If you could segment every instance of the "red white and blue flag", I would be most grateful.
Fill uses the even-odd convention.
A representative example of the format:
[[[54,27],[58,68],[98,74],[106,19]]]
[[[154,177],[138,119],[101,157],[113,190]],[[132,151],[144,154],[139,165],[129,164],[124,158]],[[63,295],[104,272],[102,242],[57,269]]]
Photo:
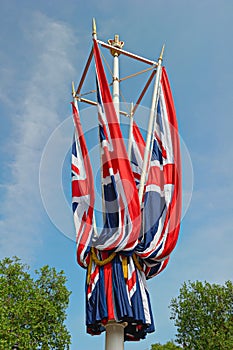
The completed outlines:
[[[142,220],[141,241],[135,249],[136,254],[144,261],[146,265],[145,272],[148,279],[162,271],[166,266],[168,262],[169,256],[176,244],[178,237],[180,225],[181,207],[181,170],[179,140],[175,110],[173,100],[169,83],[165,68],[163,68],[161,77],[158,102],[152,144],[152,149],[150,161],[148,168],[148,174],[144,188],[144,194],[142,206]],[[139,129],[135,122],[133,126],[132,152],[131,161],[136,183],[139,185],[144,153],[145,143]]]
[[[135,183],[120,127],[113,103],[102,63],[97,42],[94,40],[94,54],[96,67],[97,89],[98,116],[102,163],[102,175],[103,197],[105,206],[104,208],[105,221],[103,230],[95,243],[95,247],[101,250],[116,251],[132,251],[138,242],[141,222],[140,207],[137,191]]]
[[[95,195],[92,169],[84,136],[81,125],[77,107],[72,102],[73,117],[75,128],[72,147],[72,162],[71,166],[72,174],[72,205],[74,221],[76,231],[77,257],[78,263],[83,267],[87,267],[89,259],[89,254],[93,229],[93,224],[92,226],[93,219]]]

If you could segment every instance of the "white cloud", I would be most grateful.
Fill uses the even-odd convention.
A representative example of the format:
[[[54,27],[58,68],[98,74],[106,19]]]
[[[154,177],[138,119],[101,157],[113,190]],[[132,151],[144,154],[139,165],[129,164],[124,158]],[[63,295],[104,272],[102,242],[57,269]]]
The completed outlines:
[[[12,113],[12,121],[13,129],[8,144],[14,155],[14,162],[6,165],[10,170],[10,180],[5,187],[5,196],[1,204],[1,220],[0,225],[1,235],[0,240],[1,248],[1,256],[17,255],[27,260],[33,256],[34,250],[41,242],[38,226],[42,214],[38,180],[40,158],[45,144],[50,134],[60,121],[66,118],[64,104],[68,102],[64,101],[70,81],[74,75],[74,70],[71,59],[74,55],[75,39],[73,32],[66,24],[55,21],[39,13],[32,15],[30,23],[26,23],[24,29],[26,34],[30,32],[29,43],[31,51],[35,53],[35,57],[28,57],[28,61],[32,63],[27,69],[26,75],[31,78],[24,84],[25,88],[22,99],[16,109],[20,112],[16,115]],[[11,108],[14,109],[13,98]],[[9,104],[9,98],[4,97]],[[12,87],[15,82],[11,81]]]

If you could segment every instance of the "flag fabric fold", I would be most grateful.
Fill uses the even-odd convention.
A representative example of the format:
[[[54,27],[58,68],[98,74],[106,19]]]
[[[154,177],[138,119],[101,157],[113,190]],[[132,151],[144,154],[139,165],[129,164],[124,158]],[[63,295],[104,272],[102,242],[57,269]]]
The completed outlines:
[[[87,267],[89,260],[89,254],[91,241],[93,230],[93,224],[92,226],[93,219],[95,195],[94,192],[94,183],[92,169],[84,136],[80,121],[78,110],[74,103],[72,103],[73,119],[75,128],[72,147],[72,158],[71,162],[72,180],[72,205],[74,221],[76,232],[77,256],[78,263],[83,267]]]
[[[132,256],[126,257],[127,261],[127,273],[125,277],[122,266],[122,262],[125,256],[118,253],[112,261],[101,266],[93,262],[89,280],[86,285],[86,318],[87,332],[93,335],[97,335],[105,330],[104,326],[108,321],[127,322],[125,329],[125,340],[134,341],[144,339],[147,334],[154,331],[154,324],[149,295],[147,288],[145,276],[143,271],[139,271],[135,266]],[[98,258],[101,259],[107,258],[109,253],[98,251]]]
[[[99,129],[102,163],[102,177],[103,197],[105,205],[103,209],[105,217],[104,229],[96,240],[95,247],[101,250],[116,251],[132,251],[138,242],[141,220],[139,201],[133,175],[119,124],[108,85],[101,59],[97,42],[94,40],[94,53],[96,72],[98,113]]]
[[[163,66],[160,84],[157,110],[153,135],[151,156],[148,168],[148,175],[145,183],[142,207],[142,217],[141,240],[135,249],[136,254],[140,257],[145,265],[145,272],[148,279],[159,273],[167,266],[169,256],[176,244],[178,237],[180,227],[181,205],[181,172],[180,155],[179,138],[174,104],[168,79],[165,68]],[[139,186],[145,146],[145,142],[136,123],[134,121],[132,137],[132,143],[131,162],[136,184]]]

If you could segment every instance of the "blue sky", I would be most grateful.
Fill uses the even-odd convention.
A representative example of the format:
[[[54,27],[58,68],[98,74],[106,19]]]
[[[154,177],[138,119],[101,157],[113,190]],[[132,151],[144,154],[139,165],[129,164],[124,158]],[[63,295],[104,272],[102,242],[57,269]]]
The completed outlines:
[[[233,51],[232,42],[233,4],[231,0],[184,1],[180,0],[134,1],[50,1],[0,0],[0,27],[1,31],[0,70],[1,165],[0,178],[0,258],[17,255],[30,264],[33,269],[48,264],[64,270],[68,278],[68,287],[72,292],[67,322],[72,338],[71,349],[104,348],[104,335],[95,338],[85,334],[84,317],[84,271],[76,264],[75,255],[74,231],[69,201],[69,173],[67,155],[72,136],[72,125],[70,116],[71,80],[78,82],[91,47],[91,25],[92,17],[96,18],[99,39],[106,41],[117,33],[125,43],[125,49],[155,60],[159,55],[163,42],[166,46],[164,62],[168,72],[174,96],[180,132],[183,141],[184,199],[186,211],[182,223],[179,241],[166,270],[148,283],[152,302],[157,331],[142,342],[134,344],[126,343],[125,349],[146,350],[155,342],[164,342],[174,337],[175,329],[169,318],[168,306],[172,297],[176,296],[182,283],[188,280],[206,280],[217,283],[223,283],[228,279],[232,279],[232,234],[233,220],[232,213],[233,175],[232,148],[233,144],[232,131],[233,126],[232,109],[232,61]],[[192,199],[187,210],[187,199],[192,191]],[[130,96],[131,90],[125,90],[126,96]],[[120,70],[125,74],[123,65]]]

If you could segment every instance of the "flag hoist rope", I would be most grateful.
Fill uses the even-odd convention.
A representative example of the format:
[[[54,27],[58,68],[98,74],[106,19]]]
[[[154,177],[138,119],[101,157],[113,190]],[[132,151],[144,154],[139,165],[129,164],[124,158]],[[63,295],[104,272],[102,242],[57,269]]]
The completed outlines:
[[[93,247],[91,247],[90,261],[88,267],[87,279],[87,283],[89,283],[90,279],[92,265],[92,261],[94,261],[95,264],[99,266],[103,266],[111,262],[116,256],[118,254],[121,256],[123,273],[125,279],[129,278],[128,277],[128,272],[127,267],[128,261],[127,256],[114,252],[110,253],[108,257],[106,259],[100,260],[97,255],[96,253],[96,249]],[[136,267],[139,271],[142,271],[142,267],[139,262],[136,254],[133,254],[132,256],[134,263]]]

